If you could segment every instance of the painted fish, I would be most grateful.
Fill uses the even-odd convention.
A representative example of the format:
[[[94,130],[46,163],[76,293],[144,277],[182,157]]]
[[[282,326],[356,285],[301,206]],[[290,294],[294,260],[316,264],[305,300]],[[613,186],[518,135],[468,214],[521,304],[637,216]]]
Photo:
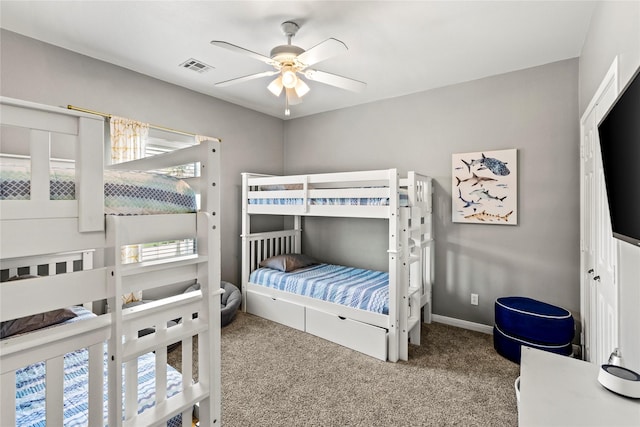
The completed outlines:
[[[464,201],[465,205],[462,209],[466,208],[471,207],[474,205],[482,206],[481,205],[483,204],[474,201],[472,200],[466,200],[462,197],[460,188],[459,191],[459,198],[463,203]]]
[[[505,196],[501,198],[491,195],[488,190],[487,190],[483,188],[479,188],[469,193],[470,195],[474,195],[478,198],[478,202],[483,199],[492,200],[502,201],[508,196]]]
[[[456,176],[457,182],[457,186],[460,186],[461,183],[468,182],[473,182],[472,186],[474,186],[480,183],[481,184],[484,182],[496,181],[496,179],[488,177],[477,176],[474,172],[472,176],[466,179],[462,180],[458,177]]]
[[[483,210],[484,211],[476,213],[463,217],[466,219],[475,219],[479,221],[485,222],[489,222],[502,221],[508,222],[509,216],[514,212],[512,211],[504,215],[487,213],[487,212]]]
[[[503,176],[509,175],[510,171],[506,165],[508,164],[502,161],[495,158],[486,157],[483,152],[481,159],[473,159],[469,162],[466,162],[463,158],[462,161],[467,167],[470,173],[472,166],[480,165],[479,170],[489,169],[494,175]]]

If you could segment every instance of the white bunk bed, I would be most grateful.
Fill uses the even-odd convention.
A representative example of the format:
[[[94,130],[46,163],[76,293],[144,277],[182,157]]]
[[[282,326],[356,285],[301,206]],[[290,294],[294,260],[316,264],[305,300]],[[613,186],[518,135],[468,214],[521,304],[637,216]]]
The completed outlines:
[[[0,200],[0,261],[3,278],[26,274],[37,275],[24,280],[4,281],[0,284],[0,318],[2,322],[68,307],[79,315],[75,319],[45,328],[0,340],[0,425],[6,426],[46,421],[46,425],[192,425],[193,411],[197,407],[201,425],[220,425],[220,250],[219,209],[219,141],[209,141],[178,151],[109,167],[115,170],[147,171],[198,162],[201,174],[187,181],[200,197],[200,209],[192,213],[118,216],[105,214],[103,175],[104,119],[93,115],[2,97],[0,101],[0,119],[4,130],[25,132],[28,136],[29,153],[25,158],[30,168],[30,200]],[[75,166],[75,198],[71,200],[50,200],[51,143],[53,139],[71,144]],[[193,254],[154,261],[122,264],[121,246],[186,238],[195,239],[197,248]],[[200,283],[202,290],[165,298],[123,310],[121,296],[127,293]],[[182,373],[167,365],[167,345],[182,342]],[[44,389],[32,401],[25,397],[24,376],[31,382],[43,368],[42,384],[32,387]],[[195,335],[198,341],[198,381],[193,381],[192,350]],[[78,306],[97,307],[106,301],[111,311],[94,314]],[[140,337],[138,332],[149,328],[154,332]],[[176,326],[167,327],[167,321],[181,319]]]
[[[288,176],[274,176],[243,173],[242,277],[243,309],[248,312],[318,336],[383,360],[395,361],[408,359],[408,342],[420,345],[420,328],[421,318],[427,323],[431,321],[431,293],[434,256],[431,213],[432,183],[429,177],[410,171],[405,178],[400,178],[396,169]],[[373,312],[257,284],[252,281],[252,274],[259,268],[262,261],[277,255],[301,252],[301,216],[380,218],[388,221],[388,282],[388,313]],[[293,215],[293,228],[281,231],[257,233],[251,231],[251,219],[253,215]]]

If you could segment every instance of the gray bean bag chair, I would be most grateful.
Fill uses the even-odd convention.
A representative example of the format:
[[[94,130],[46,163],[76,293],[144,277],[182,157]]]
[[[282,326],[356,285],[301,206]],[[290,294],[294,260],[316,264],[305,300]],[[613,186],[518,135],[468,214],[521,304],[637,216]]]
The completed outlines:
[[[229,282],[221,281],[220,288],[225,291],[221,296],[221,325],[225,326],[232,322],[241,303],[241,292],[237,287]],[[195,284],[186,289],[184,293],[200,289],[200,284]]]
[[[220,287],[226,291],[221,296],[221,325],[225,326],[232,322],[241,303],[241,292],[236,286],[228,282],[222,281]]]

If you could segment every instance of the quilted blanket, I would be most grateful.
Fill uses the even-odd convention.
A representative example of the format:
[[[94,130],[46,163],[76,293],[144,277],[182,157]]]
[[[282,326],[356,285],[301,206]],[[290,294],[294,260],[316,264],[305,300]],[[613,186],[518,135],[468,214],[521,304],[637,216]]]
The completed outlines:
[[[119,215],[170,214],[195,212],[197,208],[195,192],[185,181],[166,175],[155,173],[135,171],[124,171],[106,170],[104,178],[105,206],[105,213]],[[30,172],[28,166],[3,165],[0,171],[0,200],[29,200],[31,191]],[[73,169],[52,169],[50,173],[50,200],[75,200],[75,173]]]

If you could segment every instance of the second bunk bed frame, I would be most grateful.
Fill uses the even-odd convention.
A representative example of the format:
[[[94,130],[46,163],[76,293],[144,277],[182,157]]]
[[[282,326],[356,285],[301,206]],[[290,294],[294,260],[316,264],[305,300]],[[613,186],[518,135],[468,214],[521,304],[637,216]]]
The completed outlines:
[[[432,182],[430,177],[414,172],[408,172],[406,178],[400,178],[397,169],[288,176],[277,176],[243,173],[242,272],[243,310],[309,333],[380,359],[394,362],[408,359],[408,343],[420,345],[420,320],[430,324],[431,316],[434,251],[431,213],[432,209]],[[301,252],[302,216],[377,218],[388,220],[389,315],[385,315],[348,307],[257,285],[249,281],[250,273],[258,268],[261,261],[276,255]],[[282,215],[293,216],[293,228],[279,231],[258,233],[250,231],[252,215]],[[329,205],[308,203],[313,198],[381,198],[390,200],[387,205]],[[299,204],[280,204],[260,203],[259,199],[298,199]],[[409,198],[406,206],[400,205],[401,194]]]
[[[220,142],[211,140],[181,150],[110,167],[114,169],[151,170],[199,162],[202,174],[189,182],[200,195],[202,208],[198,213],[136,216],[105,216],[103,192],[104,119],[88,114],[4,97],[0,99],[2,125],[27,130],[30,142],[31,200],[0,200],[2,235],[0,241],[1,265],[13,276],[23,270],[36,275],[40,264],[49,265],[49,273],[40,277],[2,283],[0,290],[0,320],[4,321],[82,303],[98,304],[106,300],[113,309],[94,318],[5,339],[0,342],[0,425],[16,425],[16,370],[39,361],[46,361],[46,425],[63,425],[64,403],[64,354],[78,349],[89,349],[88,425],[104,425],[103,400],[108,402],[108,424],[114,426],[159,425],[178,414],[182,414],[183,426],[192,426],[192,413],[198,408],[201,425],[221,425],[220,330],[220,237],[219,206]],[[49,200],[50,140],[55,134],[62,134],[75,148],[76,200]],[[121,261],[120,248],[125,245],[186,238],[197,240],[197,254],[156,261],[125,265]],[[156,390],[154,407],[137,414],[137,357],[153,351],[156,357]],[[195,281],[202,285],[202,290],[170,297],[129,309],[122,309],[121,294]],[[167,399],[166,378],[167,345],[182,342],[182,391]],[[199,380],[192,382],[192,340],[198,336]],[[106,341],[108,352],[108,381],[103,390],[103,349]],[[156,325],[156,332],[139,338],[137,331]],[[67,264],[66,274],[55,274],[55,265],[61,261]],[[93,263],[92,252],[103,252],[105,262]],[[183,322],[171,328],[163,327],[169,319],[182,318]],[[75,261],[83,263],[80,271],[72,268]],[[123,391],[123,374],[127,385]]]

